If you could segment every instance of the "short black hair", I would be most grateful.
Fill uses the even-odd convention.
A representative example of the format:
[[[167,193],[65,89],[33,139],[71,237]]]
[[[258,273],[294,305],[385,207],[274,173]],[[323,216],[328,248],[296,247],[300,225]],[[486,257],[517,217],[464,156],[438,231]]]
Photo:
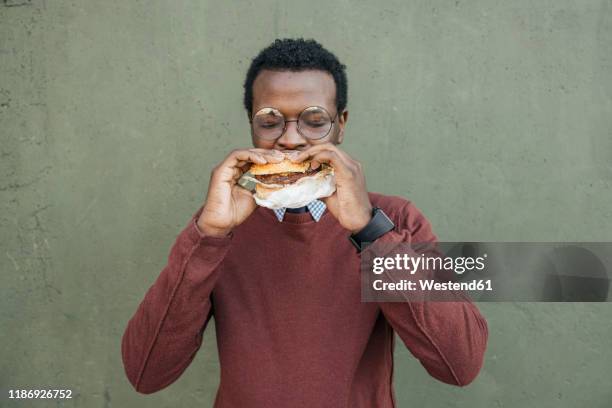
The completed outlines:
[[[346,67],[338,59],[335,55],[326,49],[319,43],[311,38],[306,40],[302,38],[292,39],[277,39],[271,44],[262,50],[252,61],[247,73],[244,85],[244,106],[248,113],[252,115],[253,89],[253,84],[259,72],[265,69],[276,70],[303,71],[312,69],[325,71],[331,74],[336,86],[336,106],[339,114],[345,109],[347,102],[347,79],[345,71]]]

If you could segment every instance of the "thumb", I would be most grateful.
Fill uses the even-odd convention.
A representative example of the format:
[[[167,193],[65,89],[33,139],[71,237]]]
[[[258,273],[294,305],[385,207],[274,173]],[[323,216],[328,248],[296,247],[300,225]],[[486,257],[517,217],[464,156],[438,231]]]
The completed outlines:
[[[322,198],[321,199],[326,205],[332,214],[337,214],[338,203],[338,199],[336,191],[330,196]]]

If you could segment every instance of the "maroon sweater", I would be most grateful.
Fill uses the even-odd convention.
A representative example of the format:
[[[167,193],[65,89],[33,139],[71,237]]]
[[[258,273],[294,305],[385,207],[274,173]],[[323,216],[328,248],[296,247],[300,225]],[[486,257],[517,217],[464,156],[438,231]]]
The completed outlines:
[[[272,210],[258,207],[250,217],[227,237],[221,238],[203,236],[195,223],[201,211],[197,212],[177,238],[170,252],[167,264],[149,290],[126,328],[122,342],[122,355],[127,377],[138,393],[153,393],[173,383],[190,364],[201,345],[203,332],[210,318],[214,315],[221,372],[215,407],[287,407],[375,408],[394,407],[393,376],[394,333],[432,376],[446,383],[464,386],[476,377],[482,365],[488,334],[487,323],[474,304],[469,302],[407,303],[361,303],[359,254],[347,239],[348,233],[327,210],[318,223],[308,213],[286,213],[282,223],[277,220]],[[436,239],[427,220],[412,203],[402,198],[370,193],[371,204],[382,208],[397,226],[378,240],[393,242],[430,242]]]

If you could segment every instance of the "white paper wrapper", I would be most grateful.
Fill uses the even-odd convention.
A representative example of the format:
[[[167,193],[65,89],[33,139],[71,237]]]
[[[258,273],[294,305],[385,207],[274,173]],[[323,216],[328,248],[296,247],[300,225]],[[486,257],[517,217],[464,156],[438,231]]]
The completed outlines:
[[[312,176],[303,177],[293,184],[271,193],[264,199],[260,198],[254,193],[254,199],[258,205],[272,209],[287,208],[297,208],[302,207],[314,200],[332,195],[336,191],[335,177],[332,171],[322,171]]]

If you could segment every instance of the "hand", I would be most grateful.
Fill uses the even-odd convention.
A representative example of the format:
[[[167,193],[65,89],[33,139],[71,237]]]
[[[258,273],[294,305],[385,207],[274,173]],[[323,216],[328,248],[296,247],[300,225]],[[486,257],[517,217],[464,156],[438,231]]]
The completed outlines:
[[[276,150],[256,149],[233,150],[219,165],[213,169],[203,210],[197,222],[198,227],[205,235],[222,237],[227,235],[234,227],[242,223],[256,208],[256,204],[250,192],[236,183],[253,163],[262,164],[282,161],[284,157],[282,153]]]
[[[353,233],[357,233],[367,225],[372,216],[372,206],[368,197],[362,165],[333,144],[326,143],[314,146],[300,153],[291,159],[298,163],[311,157],[311,168],[318,168],[322,162],[333,166],[336,180],[336,192],[329,197],[322,199],[331,213],[337,218],[341,226]]]

